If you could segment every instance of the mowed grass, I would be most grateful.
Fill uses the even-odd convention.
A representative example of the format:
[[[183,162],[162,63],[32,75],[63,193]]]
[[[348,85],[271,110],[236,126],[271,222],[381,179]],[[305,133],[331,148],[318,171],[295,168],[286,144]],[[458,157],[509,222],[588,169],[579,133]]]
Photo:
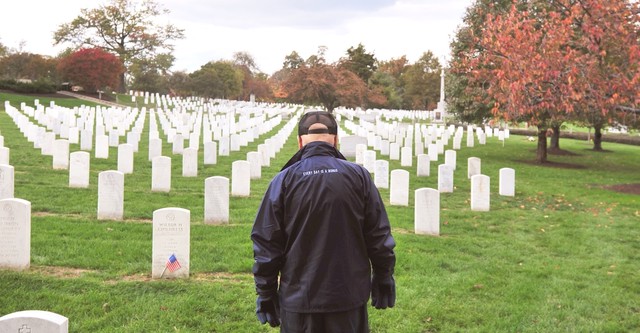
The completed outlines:
[[[458,151],[454,193],[441,194],[441,237],[414,235],[413,190],[424,187],[437,188],[437,161],[431,163],[431,177],[416,177],[415,168],[404,168],[411,172],[410,207],[389,206],[389,190],[382,189],[397,245],[397,302],[395,308],[381,311],[370,308],[369,315],[372,332],[628,332],[640,330],[640,196],[605,190],[606,185],[640,183],[640,151],[638,147],[604,143],[605,153],[595,153],[588,142],[562,140],[561,147],[577,155],[550,156],[550,160],[562,166],[539,166],[528,163],[535,158],[535,144],[513,135],[504,146],[495,138],[488,138],[488,145],[465,148]],[[172,189],[170,193],[151,193],[151,166],[147,159],[148,119],[135,160],[134,173],[125,176],[125,221],[100,221],[96,220],[98,172],[117,168],[117,149],[111,148],[108,160],[92,159],[89,189],[68,189],[68,172],[52,170],[52,157],[44,156],[25,139],[4,111],[4,101],[8,99],[18,108],[21,100],[33,106],[33,98],[0,93],[0,132],[11,151],[11,163],[15,168],[15,196],[32,202],[31,269],[21,272],[0,270],[0,315],[30,309],[53,311],[70,318],[70,332],[274,332],[278,330],[260,325],[255,316],[255,292],[251,273],[252,245],[249,236],[255,213],[269,180],[297,149],[294,134],[268,168],[262,169],[262,179],[252,182],[250,198],[231,198],[230,225],[219,226],[204,225],[204,179],[211,176],[231,176],[231,161],[242,159],[280,127],[229,157],[219,156],[216,166],[203,166],[201,156],[198,178],[181,177],[181,156],[172,156],[169,144],[163,147],[164,155],[172,157]],[[151,280],[151,219],[154,209],[178,207],[191,210],[191,278],[184,280]],[[480,157],[483,173],[491,177],[491,212],[470,211],[470,183],[467,177],[467,157]],[[516,197],[498,196],[498,171],[505,166],[516,169]],[[55,103],[69,107],[88,103],[67,99]],[[391,161],[391,169],[401,168],[398,161]],[[40,97],[40,103],[49,106],[49,100]]]

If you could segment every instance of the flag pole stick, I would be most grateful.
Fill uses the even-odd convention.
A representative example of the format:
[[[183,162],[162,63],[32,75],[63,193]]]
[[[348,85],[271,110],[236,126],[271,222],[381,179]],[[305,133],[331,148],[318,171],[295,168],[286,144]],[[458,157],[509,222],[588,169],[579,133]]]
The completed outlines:
[[[167,268],[166,264],[162,272],[160,277],[158,278],[162,278],[167,269]]]

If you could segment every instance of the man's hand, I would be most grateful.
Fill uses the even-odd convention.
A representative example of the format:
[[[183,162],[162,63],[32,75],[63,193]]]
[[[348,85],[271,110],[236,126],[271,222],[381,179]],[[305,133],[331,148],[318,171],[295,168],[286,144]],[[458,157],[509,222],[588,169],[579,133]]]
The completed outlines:
[[[257,301],[256,313],[259,321],[263,324],[268,322],[271,327],[276,327],[280,325],[279,306],[278,295],[272,296],[258,296]]]
[[[387,277],[379,277],[374,274],[372,280],[372,288],[371,292],[372,304],[376,309],[386,309],[387,307],[392,308],[395,304],[396,293],[395,288],[395,283],[394,279],[392,275]]]

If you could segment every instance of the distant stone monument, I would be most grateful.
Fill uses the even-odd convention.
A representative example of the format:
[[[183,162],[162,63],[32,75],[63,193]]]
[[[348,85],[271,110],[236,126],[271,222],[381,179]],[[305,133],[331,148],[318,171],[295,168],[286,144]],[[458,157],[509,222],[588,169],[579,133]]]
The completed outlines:
[[[437,109],[435,110],[434,121],[435,122],[439,122],[444,123],[445,121],[446,116],[447,112],[447,106],[445,100],[445,76],[444,69],[442,69],[441,72],[441,79],[440,96],[440,100],[437,104]]]

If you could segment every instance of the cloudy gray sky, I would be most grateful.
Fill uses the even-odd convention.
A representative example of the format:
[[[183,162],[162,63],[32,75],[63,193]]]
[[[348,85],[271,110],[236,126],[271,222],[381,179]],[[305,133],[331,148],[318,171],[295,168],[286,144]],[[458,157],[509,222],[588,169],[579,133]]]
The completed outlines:
[[[335,61],[344,56],[348,48],[362,43],[367,51],[374,54],[378,60],[387,60],[405,55],[412,62],[418,59],[422,53],[429,50],[441,58],[449,55],[449,43],[461,21],[466,8],[472,4],[473,0],[197,0],[156,0],[171,11],[169,15],[160,18],[160,22],[173,24],[185,30],[186,38],[175,42],[175,57],[174,70],[194,71],[207,62],[223,59],[232,59],[233,53],[243,51],[252,55],[263,72],[270,74],[281,68],[285,56],[296,50],[304,59],[317,53],[319,45],[327,48],[326,57],[329,62]],[[9,47],[16,48],[24,41],[24,51],[55,56],[64,47],[53,45],[53,33],[60,24],[67,23],[80,14],[80,8],[95,8],[108,0],[17,0],[4,4],[0,24],[0,42]]]

